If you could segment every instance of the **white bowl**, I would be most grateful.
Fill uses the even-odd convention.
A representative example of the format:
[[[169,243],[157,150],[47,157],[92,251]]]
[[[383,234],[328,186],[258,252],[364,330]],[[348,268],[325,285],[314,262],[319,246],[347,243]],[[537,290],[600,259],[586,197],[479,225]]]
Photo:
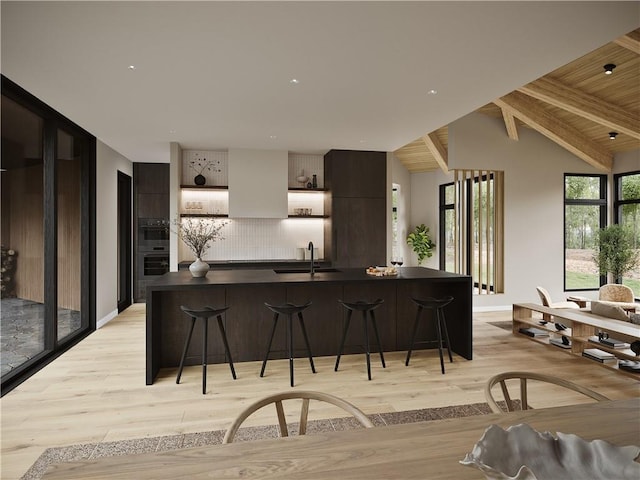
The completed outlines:
[[[309,177],[305,176],[299,176],[295,179],[300,183],[306,183],[308,181]]]

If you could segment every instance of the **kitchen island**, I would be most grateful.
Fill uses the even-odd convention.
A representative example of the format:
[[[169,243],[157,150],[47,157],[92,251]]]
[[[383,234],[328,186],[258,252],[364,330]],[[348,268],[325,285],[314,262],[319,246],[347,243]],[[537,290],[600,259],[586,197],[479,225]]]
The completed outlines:
[[[338,300],[350,301],[384,299],[384,303],[375,311],[383,351],[407,350],[417,309],[411,298],[454,296],[454,300],[445,310],[452,350],[465,359],[472,360],[472,277],[419,267],[401,267],[397,276],[374,276],[367,274],[365,268],[320,269],[314,275],[294,269],[272,270],[210,270],[205,278],[193,278],[189,271],[169,272],[147,287],[146,306],[146,384],[152,384],[161,368],[177,367],[190,323],[179,307],[185,305],[195,309],[209,304],[214,307],[229,306],[224,319],[227,336],[234,362],[262,360],[266,351],[266,344],[272,323],[272,314],[263,303],[304,303],[310,300],[312,304],[304,313],[306,327],[314,356],[332,356],[337,354],[346,314],[345,310]],[[426,321],[431,313],[425,312],[417,335],[415,349],[436,347],[434,322]],[[355,315],[344,348],[344,354],[363,352],[361,320]],[[226,362],[222,341],[216,328],[209,328],[208,363]],[[201,363],[202,324],[197,322],[185,364],[190,365]],[[279,325],[272,347],[271,358],[286,358],[286,334],[284,325]],[[296,348],[302,345],[301,338],[294,338]],[[294,329],[294,335],[300,335],[299,329]],[[304,356],[304,349],[295,353]]]

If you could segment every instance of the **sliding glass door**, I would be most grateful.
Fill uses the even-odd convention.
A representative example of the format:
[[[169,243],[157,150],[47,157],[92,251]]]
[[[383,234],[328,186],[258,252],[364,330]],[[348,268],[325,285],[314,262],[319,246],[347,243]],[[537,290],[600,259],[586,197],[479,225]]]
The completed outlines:
[[[2,248],[0,324],[0,332],[2,344],[1,369],[3,377],[39,355],[45,350],[44,270],[43,191],[44,166],[43,153],[43,137],[44,121],[40,116],[3,95],[1,107],[2,115],[2,144],[1,167],[2,221],[1,238]]]
[[[3,394],[92,330],[96,323],[92,313],[95,295],[94,262],[94,229],[95,138],[2,76],[1,122],[2,141],[1,172],[1,229],[2,261],[0,318],[2,389]]]

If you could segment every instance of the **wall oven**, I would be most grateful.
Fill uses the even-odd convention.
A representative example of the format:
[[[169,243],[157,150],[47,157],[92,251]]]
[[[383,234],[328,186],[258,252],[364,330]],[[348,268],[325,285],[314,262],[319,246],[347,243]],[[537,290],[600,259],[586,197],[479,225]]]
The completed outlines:
[[[150,218],[140,218],[138,221],[138,245],[139,249],[146,249],[159,246],[168,248],[169,242],[169,223],[166,219]]]

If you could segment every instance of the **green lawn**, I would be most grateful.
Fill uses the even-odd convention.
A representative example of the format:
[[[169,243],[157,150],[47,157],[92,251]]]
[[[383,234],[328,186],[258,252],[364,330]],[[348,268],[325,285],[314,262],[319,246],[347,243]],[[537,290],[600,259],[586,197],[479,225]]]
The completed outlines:
[[[599,286],[599,278],[597,275],[574,272],[566,272],[566,289],[571,290],[577,289],[580,290],[597,289]],[[632,279],[624,279],[623,284],[628,286],[633,290],[636,297],[640,297],[640,280]]]

